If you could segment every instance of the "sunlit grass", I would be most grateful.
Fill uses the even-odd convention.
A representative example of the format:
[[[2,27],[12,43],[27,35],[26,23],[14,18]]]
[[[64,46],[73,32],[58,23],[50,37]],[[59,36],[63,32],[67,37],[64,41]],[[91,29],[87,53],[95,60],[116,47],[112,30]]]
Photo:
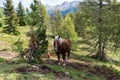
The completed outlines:
[[[116,70],[120,71],[120,60],[118,59],[118,62],[106,62],[95,59],[88,57],[90,56],[85,56],[89,54],[88,53],[84,51],[83,51],[78,52],[77,50],[76,54],[74,51],[71,55],[71,59],[75,60],[72,62],[78,62],[84,64],[90,64],[94,66],[94,65],[97,66],[103,66],[103,65],[107,67],[116,69]],[[108,55],[115,60],[112,56],[112,55],[116,58],[118,58],[120,57],[115,54],[107,54]],[[77,60],[76,61],[76,59],[77,59]]]
[[[54,80],[55,79],[53,75],[51,75],[51,74],[46,76],[39,73],[35,74],[20,74],[16,73],[12,73],[10,74],[0,74],[0,80]]]
[[[0,46],[0,50],[5,50],[12,51],[12,47],[15,42],[18,42],[16,41],[20,38],[23,40],[24,44],[24,48],[27,48],[28,47],[29,37],[27,36],[27,32],[29,32],[29,26],[25,26],[21,27],[18,27],[19,32],[20,30],[20,35],[16,36],[16,35],[7,34],[2,32],[2,28],[0,28],[0,42],[2,46]]]
[[[0,65],[0,80],[55,80],[55,75],[54,75],[51,73],[49,73],[46,75],[36,72],[30,72],[25,74],[19,73],[14,72],[14,70],[18,68],[19,67],[28,66],[32,66],[32,65],[25,63],[21,63],[19,64],[16,62],[12,64],[8,64],[4,62],[1,62]]]
[[[2,58],[0,58],[0,80],[55,80],[55,75],[52,73],[50,73],[46,75],[38,73],[29,73],[24,75],[24,74],[17,73],[11,72],[10,71],[16,68],[23,66],[32,66],[28,64],[23,60],[22,59],[16,60],[14,60],[15,64],[6,64],[4,61],[6,60]],[[29,32],[29,26],[24,26],[22,27],[18,27],[19,30],[21,34],[18,36],[7,34],[6,34],[2,32],[2,28],[0,28],[0,41],[1,47],[0,45],[0,50],[4,50],[13,51],[12,46],[12,44],[16,42],[20,36],[21,38],[24,42],[24,48],[27,48],[28,46],[29,41],[29,37],[27,36],[27,32]],[[71,53],[72,56],[71,56],[74,61],[72,62],[77,62],[82,64],[86,64],[88,63],[93,66],[104,66],[110,68],[112,68],[116,70],[120,71],[120,63],[112,63],[104,62],[94,59],[87,57],[85,56],[89,54],[88,52],[80,50],[81,49],[77,49],[79,50],[73,51]],[[69,72],[69,76],[75,78],[77,80],[85,80],[81,78],[84,77],[86,77],[86,75],[88,79],[93,80],[106,80],[104,77],[100,76],[92,75],[88,75],[88,72],[84,71],[86,70],[79,71],[75,69],[68,67],[64,66],[66,67],[56,65],[56,66],[48,64],[44,64],[47,66],[51,68],[56,71],[62,72],[66,73],[64,72]],[[52,41],[53,39],[52,40],[52,35],[50,31],[48,29],[47,32],[47,38],[49,42],[49,45],[53,45]],[[106,54],[108,55],[114,59],[120,61],[120,56],[116,54]],[[84,45],[78,44],[79,46],[83,46]],[[51,47],[50,47],[51,49],[53,48]]]
[[[0,50],[5,50],[12,51],[12,47],[15,42],[17,42],[17,41],[20,37],[21,39],[24,43],[24,48],[28,48],[29,40],[28,33],[29,35],[30,27],[28,26],[21,26],[23,27],[17,26],[19,31],[20,31],[20,35],[16,36],[15,35],[7,34],[2,32],[3,28],[0,28],[0,41],[1,47],[0,45]],[[51,37],[52,33],[51,35],[50,30],[47,30],[47,40],[48,40],[50,45],[52,45],[52,35]]]

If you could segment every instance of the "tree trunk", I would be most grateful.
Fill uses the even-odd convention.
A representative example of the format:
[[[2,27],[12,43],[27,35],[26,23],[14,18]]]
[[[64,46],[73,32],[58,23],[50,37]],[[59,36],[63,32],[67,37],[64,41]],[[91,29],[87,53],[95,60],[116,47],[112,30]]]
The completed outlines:
[[[103,26],[102,12],[103,2],[103,0],[99,0],[100,4],[99,5],[99,14],[98,18],[99,28],[99,32],[98,45],[98,50],[96,54],[90,54],[91,57],[104,61],[108,61],[112,62],[113,61],[112,58],[108,57],[105,52],[104,50],[105,46],[105,41],[104,43],[103,38],[104,40],[102,32]]]
[[[35,55],[33,55],[36,49],[35,34],[34,33],[34,26],[31,26],[30,29],[30,37],[29,44],[29,48],[28,61],[26,62],[30,63],[32,59],[33,58],[35,58],[33,56]]]
[[[114,62],[114,60],[108,56],[106,54],[103,50],[102,52],[99,51],[98,50],[96,54],[91,54],[89,55],[92,59],[93,58],[103,61],[108,62]]]

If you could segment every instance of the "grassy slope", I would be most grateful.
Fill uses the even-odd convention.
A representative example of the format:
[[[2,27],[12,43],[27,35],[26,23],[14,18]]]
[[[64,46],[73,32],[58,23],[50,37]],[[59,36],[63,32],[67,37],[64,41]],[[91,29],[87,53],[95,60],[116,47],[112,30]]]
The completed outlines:
[[[81,57],[80,61],[78,60],[74,60],[76,59],[71,60],[71,62],[72,64],[65,66],[54,64],[53,62],[55,62],[53,58],[53,60],[51,59],[44,60],[45,63],[43,64],[26,64],[26,61],[22,60],[23,59],[19,60],[15,60],[8,63],[9,62],[4,61],[4,59],[0,59],[0,80],[6,80],[6,78],[10,80],[56,80],[56,74],[54,74],[54,71],[62,73],[66,73],[66,72],[70,74],[64,75],[63,74],[60,78],[60,80],[64,80],[63,78],[66,77],[65,79],[69,80],[71,78],[74,80],[109,80],[106,78],[110,77],[115,74],[119,74],[119,76],[120,76],[120,71],[117,70],[113,67],[111,66],[117,66],[114,64],[101,62],[90,58],[84,57],[81,56],[80,59]],[[51,69],[51,70],[44,73],[42,73],[42,71],[39,72],[35,71],[34,70],[26,73],[16,72],[15,70],[18,68],[27,66],[32,67],[34,65],[42,66],[44,65]],[[104,72],[105,69],[106,72],[101,74],[101,75],[98,74],[100,70],[101,71]],[[74,63],[77,63],[81,65],[74,67],[75,66]],[[99,68],[99,69],[98,73],[96,70],[98,70],[95,68]],[[48,69],[46,68],[41,70],[44,70],[43,71]],[[77,69],[78,66],[81,69]],[[120,79],[120,77],[116,79],[115,80],[119,79],[118,80]],[[114,78],[118,76],[113,76]],[[92,71],[93,73],[89,72]],[[113,72],[108,72],[111,71]],[[29,69],[27,70],[29,71]]]
[[[12,44],[16,42],[20,36],[21,38],[24,42],[24,47],[26,48],[28,44],[29,39],[26,35],[29,30],[29,27],[26,27],[22,28],[24,27],[19,27],[19,31],[22,33],[18,36],[17,36],[6,34],[2,32],[2,28],[0,28],[0,42],[2,46],[0,46],[0,50],[8,50],[12,51]]]
[[[29,64],[26,64],[23,60],[17,61],[12,61],[15,63],[10,64],[5,62],[4,59],[0,58],[0,80],[4,80],[8,79],[11,80],[55,80],[56,75],[51,72],[52,73],[45,74],[38,72],[30,72],[25,74],[19,73],[14,72],[14,69],[19,68],[17,67],[28,66],[33,66]],[[101,76],[89,74],[89,71],[85,70],[87,69],[83,67],[83,69],[81,70],[77,70],[76,68],[69,66],[64,66],[66,67],[56,65],[48,64],[49,63],[45,63],[43,64],[54,70],[60,72],[67,72],[70,74],[66,77],[71,77],[76,80],[87,80],[85,79],[92,80],[105,80],[106,78],[105,76]],[[25,44],[24,43],[24,47],[27,47],[29,39],[30,38],[26,37],[26,32],[30,31],[29,30],[29,27],[22,27],[18,29],[21,31],[21,35],[20,36],[15,36],[6,34],[1,32],[2,30],[0,27],[0,41],[1,47],[0,45],[0,50],[5,50],[12,51],[12,50],[11,46],[13,42],[17,41],[17,39],[21,36],[21,37],[23,40]],[[72,58],[71,62],[76,62],[82,65],[86,64],[90,64],[89,67],[90,69],[91,67],[92,66],[103,66],[108,67],[112,69],[113,69],[114,72],[120,71],[120,63],[115,64],[111,63],[107,63],[98,61],[84,56],[85,54],[85,53],[81,51],[82,52],[73,52],[79,54],[79,55],[72,54]],[[50,42],[49,40],[50,44],[52,39],[49,38]],[[93,71],[96,68],[92,68]],[[50,34],[49,32],[48,34]],[[41,65],[43,65],[42,63]],[[119,75],[119,72],[118,73]]]

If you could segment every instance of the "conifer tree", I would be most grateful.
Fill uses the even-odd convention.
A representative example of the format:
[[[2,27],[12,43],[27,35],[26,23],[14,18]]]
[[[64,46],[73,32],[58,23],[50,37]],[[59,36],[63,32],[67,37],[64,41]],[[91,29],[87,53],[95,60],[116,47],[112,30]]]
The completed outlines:
[[[16,26],[17,19],[16,14],[14,8],[14,6],[12,4],[12,0],[6,0],[5,5],[4,3],[4,7],[5,21],[5,27],[3,29],[4,32],[10,34],[14,34],[15,35],[19,34],[19,32]]]
[[[24,8],[21,2],[19,2],[17,11],[18,23],[20,26],[25,26],[26,24],[25,17],[25,13]]]
[[[2,27],[2,20],[3,16],[2,9],[0,9],[0,27]]]
[[[60,34],[62,27],[61,22],[62,24],[63,19],[59,9],[57,10],[56,11],[53,15],[54,15],[52,19],[55,20],[53,22],[54,26],[55,30],[54,28],[55,34],[53,35],[60,35]]]
[[[44,16],[42,16],[46,14],[43,14],[43,10],[41,9],[42,5],[40,1],[36,0],[33,1],[35,2],[30,5],[31,11],[29,11],[31,12],[27,11],[28,13],[28,21],[27,19],[28,24],[31,26],[30,30],[31,28],[31,33],[30,37],[31,35],[30,42],[30,53],[31,51],[30,56],[32,55],[34,57],[35,61],[40,62],[41,62],[41,58],[39,57],[43,54],[43,52],[44,54],[47,49],[48,41],[46,39],[46,27],[44,19]],[[37,26],[37,30],[35,32],[34,27]],[[27,60],[30,61],[30,59]]]
[[[118,6],[119,7],[120,5],[117,5],[112,2],[116,0],[84,0],[80,5],[80,13],[79,11],[76,17],[77,20],[75,20],[80,22],[76,22],[76,25],[78,25],[76,29],[80,29],[80,36],[83,37],[83,41],[80,41],[83,43],[89,46],[86,47],[86,45],[83,49],[87,50],[91,53],[96,53],[94,54],[89,54],[93,57],[101,60],[108,61],[112,61],[112,59],[106,55],[107,49],[111,50],[110,49],[110,47],[113,47],[112,43],[113,44],[116,42],[113,40],[116,40],[115,35],[116,37],[116,33],[119,29],[118,26],[120,24],[117,22],[119,15],[118,17],[119,12],[119,8],[118,8],[114,6]],[[117,38],[120,38],[118,35]],[[117,28],[118,28],[118,30],[116,30]],[[110,44],[112,45],[109,45]]]
[[[75,31],[75,27],[73,22],[70,16],[71,15],[66,15],[64,21],[63,19],[62,27],[61,34],[64,38],[72,40],[76,40],[77,38],[77,33]]]
[[[77,46],[76,44],[77,40],[77,34],[75,30],[75,27],[73,21],[70,16],[71,15],[66,15],[64,19],[63,20],[62,27],[61,25],[62,28],[60,32],[60,36],[61,36],[66,39],[70,39],[72,43],[72,49],[75,50],[76,50]]]
[[[42,3],[40,7],[41,11],[40,13],[43,18],[43,21],[46,26],[49,27],[49,21],[50,21],[46,8]]]

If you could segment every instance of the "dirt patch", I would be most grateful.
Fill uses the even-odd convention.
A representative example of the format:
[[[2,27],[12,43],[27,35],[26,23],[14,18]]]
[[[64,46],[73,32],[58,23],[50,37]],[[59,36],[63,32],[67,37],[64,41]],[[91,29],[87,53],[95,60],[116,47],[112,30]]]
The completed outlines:
[[[105,78],[108,80],[120,80],[120,75],[114,72],[113,71],[111,68],[108,68],[104,66],[103,67],[99,66],[94,66],[88,65],[77,63],[67,63],[67,66],[69,66],[75,69],[80,70],[84,70],[88,72],[89,74],[87,75],[92,75],[90,74],[94,75],[107,77]]]
[[[65,63],[68,64],[65,66],[70,67],[71,67],[79,71],[81,71],[85,70],[88,74],[90,76],[91,75],[102,76],[106,78],[106,80],[120,80],[120,75],[112,70],[112,68],[108,68],[105,66],[93,66],[89,64],[85,64],[76,62],[69,62]],[[53,65],[57,65],[57,62],[54,60],[47,60],[46,63],[49,64]],[[59,66],[64,66],[62,65],[61,65]],[[84,78],[85,78],[85,77],[84,76]],[[89,79],[88,78],[88,80],[89,80]]]
[[[94,75],[95,74],[98,76],[103,76],[107,78],[107,80],[120,80],[120,75],[112,70],[112,68],[108,68],[104,66],[102,67],[98,66],[94,66],[93,69],[89,69],[89,71],[88,69],[89,73]]]
[[[0,45],[7,47],[5,46],[9,44],[1,40],[0,41]]]
[[[6,60],[12,59],[18,56],[18,54],[16,53],[4,51],[0,51],[0,57],[3,58],[8,59]]]
[[[85,64],[77,62],[73,62],[75,61],[71,62],[67,62],[66,64],[68,64],[65,66],[73,68],[79,71],[83,71],[84,69],[88,74],[86,75],[91,76],[89,75],[103,76],[107,79],[105,80],[120,80],[120,75],[112,70],[112,68],[108,68],[104,66],[94,66],[90,64]],[[51,73],[52,73],[56,76],[56,80],[75,80],[69,77],[71,76],[66,75],[64,72],[58,72],[44,65],[40,66],[36,65],[38,66],[26,66],[20,67],[12,71],[19,73],[24,74],[31,72],[39,72],[46,75],[46,74]],[[8,59],[11,59],[17,56],[19,56],[15,53],[13,53],[4,51],[0,51],[0,57]],[[52,60],[51,59],[43,61],[48,64],[50,64],[56,66],[57,64],[57,60]],[[14,63],[8,61],[7,63],[14,64]],[[62,66],[63,68],[63,65],[59,65]],[[83,79],[85,78],[84,76]],[[87,80],[86,78],[85,80]],[[80,76],[81,78],[81,75]]]
[[[44,65],[40,66],[31,66],[33,67],[28,66],[20,67],[14,70],[14,72],[21,73],[21,74],[25,74],[31,72],[39,72],[46,75],[46,74],[53,73],[55,75],[56,79],[57,80],[75,80],[68,77],[67,78],[67,74],[66,76],[64,72],[58,72]]]

